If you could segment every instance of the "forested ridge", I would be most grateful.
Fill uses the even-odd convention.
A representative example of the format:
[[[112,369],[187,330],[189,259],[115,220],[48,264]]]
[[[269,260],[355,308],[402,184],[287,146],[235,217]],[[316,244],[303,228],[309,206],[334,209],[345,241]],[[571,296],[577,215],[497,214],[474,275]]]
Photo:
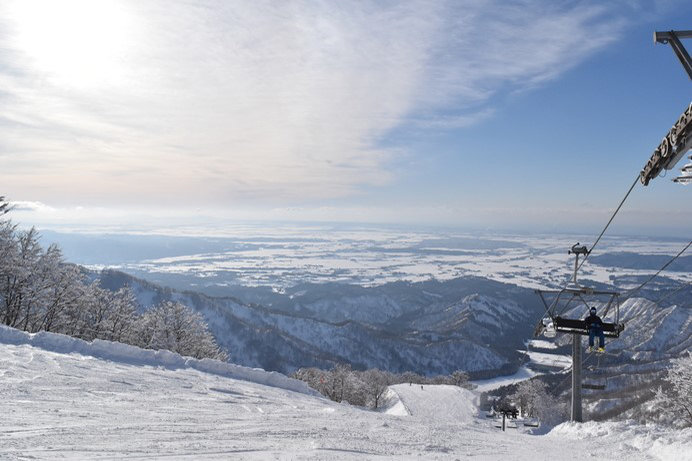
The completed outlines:
[[[36,229],[23,230],[10,220],[3,217],[0,221],[0,323],[29,332],[46,331],[60,333],[86,340],[101,339],[120,342],[150,349],[165,349],[196,358],[212,358],[226,360],[227,354],[219,348],[202,316],[183,304],[170,301],[163,302],[142,313],[138,312],[134,296],[128,287],[113,291],[101,287],[98,280],[89,282],[85,271],[80,267],[65,261],[58,245],[42,246]],[[5,215],[10,209],[0,196],[0,215]]]

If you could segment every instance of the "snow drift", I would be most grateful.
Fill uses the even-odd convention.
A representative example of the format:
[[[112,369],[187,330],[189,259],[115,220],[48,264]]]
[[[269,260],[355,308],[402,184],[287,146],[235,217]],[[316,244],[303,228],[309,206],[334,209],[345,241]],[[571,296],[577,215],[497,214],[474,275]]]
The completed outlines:
[[[32,334],[0,324],[0,343],[18,345],[25,344],[35,346],[45,350],[65,354],[76,353],[103,359],[136,365],[162,366],[171,369],[180,369],[189,368],[230,378],[248,381],[256,383],[311,395],[320,395],[304,382],[290,378],[278,372],[268,372],[262,369],[246,367],[210,359],[198,359],[187,357],[165,350],[150,350],[120,343],[96,339],[90,342],[60,334],[45,332],[41,332]]]

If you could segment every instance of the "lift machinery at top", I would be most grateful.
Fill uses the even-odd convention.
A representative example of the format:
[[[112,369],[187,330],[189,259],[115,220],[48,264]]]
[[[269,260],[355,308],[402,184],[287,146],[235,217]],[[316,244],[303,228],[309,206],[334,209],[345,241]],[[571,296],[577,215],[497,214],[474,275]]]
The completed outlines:
[[[692,147],[692,104],[691,102],[669,131],[663,138],[640,173],[640,179],[643,185],[647,186],[652,179],[656,177],[664,170],[671,170]],[[665,32],[654,32],[654,42],[670,45],[690,78],[692,80],[692,60],[682,43],[680,39],[692,38],[692,30],[676,31]],[[682,167],[681,175],[672,181],[682,184],[692,184],[692,162]]]

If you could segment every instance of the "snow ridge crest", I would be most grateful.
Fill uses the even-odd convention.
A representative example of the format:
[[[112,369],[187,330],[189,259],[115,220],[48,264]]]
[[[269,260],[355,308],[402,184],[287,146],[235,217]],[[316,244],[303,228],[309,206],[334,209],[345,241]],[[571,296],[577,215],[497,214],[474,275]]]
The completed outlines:
[[[61,334],[47,332],[29,333],[0,324],[0,343],[15,345],[28,345],[52,352],[66,354],[75,353],[118,362],[136,365],[165,367],[171,369],[179,369],[190,368],[203,372],[274,387],[309,395],[319,395],[302,381],[290,378],[278,372],[268,372],[259,368],[251,368],[207,358],[201,359],[185,357],[167,350],[151,350],[121,343],[97,339],[91,342]]]

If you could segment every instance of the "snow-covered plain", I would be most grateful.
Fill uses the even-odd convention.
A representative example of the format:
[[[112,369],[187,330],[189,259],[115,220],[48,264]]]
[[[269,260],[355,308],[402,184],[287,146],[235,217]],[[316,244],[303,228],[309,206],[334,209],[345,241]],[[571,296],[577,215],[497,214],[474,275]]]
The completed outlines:
[[[226,286],[230,285],[288,287],[305,282],[315,283],[336,282],[370,286],[405,280],[415,282],[433,279],[444,280],[468,276],[478,276],[530,288],[552,288],[563,285],[571,275],[573,260],[566,252],[576,241],[591,242],[594,237],[582,235],[534,235],[447,233],[398,231],[370,228],[344,230],[329,228],[292,226],[283,228],[249,227],[231,228],[217,231],[213,237],[225,239],[217,251],[173,256],[115,264],[103,263],[89,266],[94,269],[108,267],[143,276],[154,274],[182,277],[188,276],[196,279],[192,284]],[[598,254],[631,252],[640,255],[674,256],[685,242],[643,238],[606,236],[599,245]],[[654,271],[589,263],[582,268],[581,278],[609,284],[613,276],[626,277],[647,275]],[[692,272],[667,272],[669,278],[683,282],[692,281]],[[73,261],[79,262],[79,254],[71,255]]]
[[[105,342],[91,343],[46,333],[31,335],[7,328],[0,328],[0,459],[88,459],[340,459],[457,459],[471,456],[477,459],[511,459],[515,460],[609,458],[634,460],[655,459],[692,459],[692,430],[672,432],[657,427],[618,423],[563,424],[542,437],[514,429],[502,433],[475,410],[475,394],[448,386],[393,386],[394,404],[408,411],[373,412],[326,400],[313,394],[303,384],[278,375],[210,361],[196,361],[168,353],[159,353]]]

